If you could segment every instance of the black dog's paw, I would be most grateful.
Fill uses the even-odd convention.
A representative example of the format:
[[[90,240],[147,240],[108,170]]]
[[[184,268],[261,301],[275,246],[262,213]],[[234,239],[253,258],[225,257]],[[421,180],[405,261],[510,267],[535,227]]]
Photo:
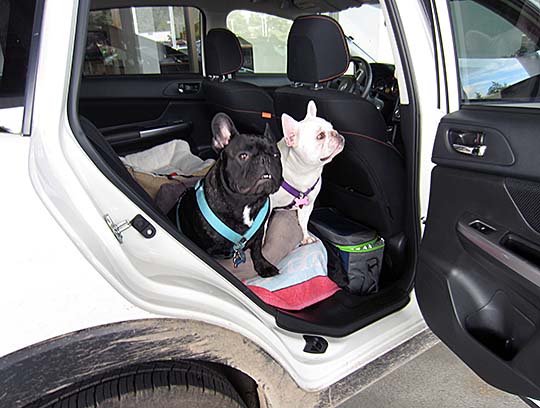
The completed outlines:
[[[259,275],[260,276],[264,278],[268,278],[279,274],[279,270],[273,265],[269,262],[268,261],[264,262],[260,262],[262,263],[254,268]]]

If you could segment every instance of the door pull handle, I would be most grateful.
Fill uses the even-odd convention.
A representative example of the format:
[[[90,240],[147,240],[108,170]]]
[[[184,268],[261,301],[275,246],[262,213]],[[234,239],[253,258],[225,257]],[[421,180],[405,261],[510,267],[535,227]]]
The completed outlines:
[[[473,156],[478,157],[483,157],[487,149],[487,146],[482,144],[477,145],[473,146],[469,146],[456,143],[455,143],[451,145],[455,151],[459,153]]]
[[[448,134],[450,143],[452,147],[456,152],[476,157],[482,157],[486,154],[487,147],[485,143],[485,133],[479,131],[450,130]]]

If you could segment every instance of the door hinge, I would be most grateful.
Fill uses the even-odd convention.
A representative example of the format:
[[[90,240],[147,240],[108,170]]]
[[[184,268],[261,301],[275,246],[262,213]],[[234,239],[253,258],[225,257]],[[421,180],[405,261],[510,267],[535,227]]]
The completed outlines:
[[[156,229],[142,216],[138,214],[130,221],[124,220],[116,224],[112,219],[109,214],[105,214],[104,219],[118,241],[119,243],[123,243],[123,237],[122,233],[126,230],[131,227],[135,228],[141,235],[148,239],[152,238],[156,233]]]

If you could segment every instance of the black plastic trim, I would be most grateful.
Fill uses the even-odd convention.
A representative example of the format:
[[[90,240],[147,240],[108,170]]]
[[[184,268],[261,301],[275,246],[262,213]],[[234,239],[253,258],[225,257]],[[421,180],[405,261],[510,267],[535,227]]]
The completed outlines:
[[[469,111],[473,112],[478,111],[478,112],[485,111],[494,111],[498,112],[502,114],[506,113],[511,114],[511,113],[522,114],[537,114],[540,109],[536,106],[532,107],[526,106],[512,105],[486,104],[482,104],[470,103],[472,104],[467,104],[460,107],[459,111]]]
[[[448,112],[450,106],[448,90],[448,80],[446,70],[446,59],[443,45],[441,41],[442,36],[439,22],[439,18],[438,11],[436,6],[433,7],[434,17],[434,21],[435,27],[437,31],[437,37],[434,41],[440,45],[441,57],[442,71],[444,78],[445,93],[445,97],[446,107],[445,112]],[[437,67],[437,71],[439,71],[438,66],[438,61],[436,61]],[[438,104],[440,108],[440,94]],[[435,42],[435,46],[437,49],[437,45]],[[438,88],[440,85],[438,82]],[[456,63],[457,65],[457,58]]]
[[[22,107],[24,108],[24,96],[14,96],[6,97],[2,96],[0,100],[0,109]]]
[[[430,23],[432,42],[434,49],[434,55],[435,69],[437,84],[437,108],[440,109],[441,107],[440,101],[441,93],[441,88],[440,83],[441,75],[439,65],[439,54],[436,30],[436,24],[434,18],[434,7],[433,0],[424,0],[423,5],[425,9],[426,16]]]
[[[420,118],[420,113],[418,108],[415,87],[412,77],[412,72],[411,57],[409,51],[409,47],[405,39],[403,25],[396,5],[394,0],[386,0],[388,13],[396,39],[396,43],[400,52],[401,63],[409,97],[409,105],[410,109],[405,109],[402,105],[402,124],[410,115],[410,132],[411,140],[404,141],[405,147],[410,146],[410,150],[405,151],[406,160],[408,185],[407,193],[411,195],[407,199],[411,208],[405,221],[411,223],[412,236],[407,238],[413,238],[409,245],[413,245],[411,264],[413,271],[406,287],[407,293],[411,292],[414,286],[415,277],[415,273],[419,250],[419,245],[421,237],[420,228],[419,197],[419,158],[420,146],[419,141],[420,137],[418,125]],[[404,132],[403,125],[400,131]]]
[[[22,134],[28,137],[31,133],[32,117],[37,74],[40,48],[41,30],[44,6],[45,0],[36,0],[32,32],[32,37],[30,49],[26,79],[24,102],[24,111],[22,127]]]
[[[351,334],[360,329],[407,306],[410,301],[409,294],[395,285],[372,295],[362,296],[353,296],[341,290],[329,298],[300,311],[288,311],[282,310],[278,312],[276,319],[278,326],[289,331],[299,333],[308,333],[338,338]],[[316,316],[320,320],[324,319],[326,324],[322,326],[319,322],[313,322],[308,319],[312,316]],[[356,320],[348,321],[350,315],[354,315]]]

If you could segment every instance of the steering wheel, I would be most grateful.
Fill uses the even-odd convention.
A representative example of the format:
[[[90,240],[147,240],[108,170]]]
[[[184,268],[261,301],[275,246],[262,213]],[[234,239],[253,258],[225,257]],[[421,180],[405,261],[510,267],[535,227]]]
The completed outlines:
[[[350,59],[354,66],[354,73],[352,78],[343,78],[337,90],[358,94],[363,98],[367,98],[371,89],[373,77],[371,66],[366,60],[357,56],[355,56],[350,58]]]

